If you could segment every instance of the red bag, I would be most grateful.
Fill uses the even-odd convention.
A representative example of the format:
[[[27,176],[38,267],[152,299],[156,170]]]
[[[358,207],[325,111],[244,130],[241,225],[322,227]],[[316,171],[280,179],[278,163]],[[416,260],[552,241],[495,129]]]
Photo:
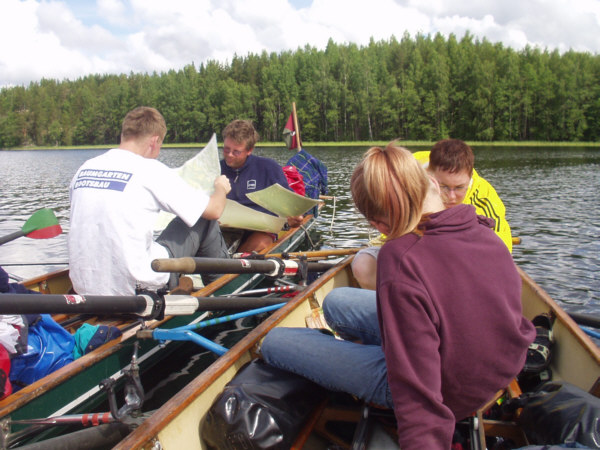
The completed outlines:
[[[283,170],[287,180],[290,188],[296,193],[300,195],[305,196],[305,188],[303,178],[301,174],[300,174],[295,166],[288,165],[283,167]]]
[[[0,345],[0,400],[6,397],[12,393],[12,386],[10,382],[9,376],[10,370],[10,360],[9,355],[7,351],[4,346]]]

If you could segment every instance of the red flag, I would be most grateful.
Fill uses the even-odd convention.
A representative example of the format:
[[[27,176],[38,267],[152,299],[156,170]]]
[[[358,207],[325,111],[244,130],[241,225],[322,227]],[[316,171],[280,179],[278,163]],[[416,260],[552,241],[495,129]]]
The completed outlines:
[[[286,145],[289,150],[292,150],[298,148],[298,144],[297,139],[295,127],[294,128],[293,114],[290,114],[289,118],[287,122],[283,131],[283,138]]]

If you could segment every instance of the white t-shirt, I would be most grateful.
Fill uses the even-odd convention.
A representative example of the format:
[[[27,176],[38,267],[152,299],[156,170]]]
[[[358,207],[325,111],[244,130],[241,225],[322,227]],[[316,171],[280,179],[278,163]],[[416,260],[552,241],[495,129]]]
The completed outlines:
[[[87,161],[79,168],[70,185],[71,208],[70,215],[70,230],[68,236],[70,275],[75,291],[80,294],[111,295],[134,295],[136,284],[143,288],[156,289],[165,285],[170,274],[154,272],[151,267],[151,260],[168,257],[167,249],[153,241],[153,226],[161,209],[179,216],[188,226],[193,226],[207,207],[210,198],[205,192],[192,188],[176,172],[157,160],[145,158],[127,150],[113,149]]]

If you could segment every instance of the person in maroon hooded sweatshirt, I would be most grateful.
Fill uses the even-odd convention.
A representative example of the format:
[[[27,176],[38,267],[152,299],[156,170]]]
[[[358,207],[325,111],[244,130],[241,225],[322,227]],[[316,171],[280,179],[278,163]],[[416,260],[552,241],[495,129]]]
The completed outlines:
[[[428,175],[408,150],[391,143],[384,148],[372,147],[352,174],[351,189],[355,205],[372,225],[387,236],[378,258],[376,291],[352,288],[336,288],[325,298],[323,307],[327,323],[343,337],[351,340],[340,340],[313,329],[275,328],[266,336],[261,348],[262,357],[270,364],[302,375],[330,389],[348,392],[369,402],[393,408],[398,423],[398,438],[401,449],[450,449],[456,421],[469,416],[507,385],[523,369],[529,344],[535,339],[534,325],[522,315],[520,278],[510,252],[493,231],[489,219],[476,215],[472,205],[460,205],[450,209],[444,209],[438,182]]]

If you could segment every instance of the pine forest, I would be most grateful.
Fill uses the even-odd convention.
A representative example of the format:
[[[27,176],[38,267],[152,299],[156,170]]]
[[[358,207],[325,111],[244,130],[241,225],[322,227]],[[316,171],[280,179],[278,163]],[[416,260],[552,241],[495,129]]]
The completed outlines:
[[[229,62],[210,61],[197,66],[192,62],[183,69],[151,74],[91,75],[75,80],[44,79],[26,86],[5,87],[0,90],[0,147],[113,145],[119,142],[120,124],[127,111],[139,105],[153,106],[161,111],[167,123],[166,143],[205,143],[214,132],[219,136],[226,123],[236,118],[252,119],[263,141],[279,141],[293,102],[297,104],[298,117],[304,142],[386,141],[393,139],[434,141],[448,136],[474,141],[532,141],[591,142],[600,141],[600,55],[570,51],[563,53],[530,47],[517,51],[499,44],[477,39],[468,33],[461,38],[423,35],[371,42],[365,46],[329,42],[324,51],[308,46],[291,51],[233,56]]]

